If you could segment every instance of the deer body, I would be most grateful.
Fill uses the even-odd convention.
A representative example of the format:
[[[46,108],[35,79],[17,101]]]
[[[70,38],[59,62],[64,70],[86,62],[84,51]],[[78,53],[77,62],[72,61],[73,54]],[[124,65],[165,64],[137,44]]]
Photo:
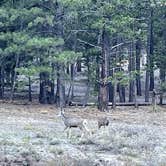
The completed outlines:
[[[109,125],[109,121],[107,117],[101,117],[103,118],[98,118],[98,126],[99,130],[103,125],[104,127]]]
[[[78,118],[70,117],[65,116],[63,111],[61,111],[60,114],[64,123],[65,127],[64,131],[65,130],[69,130],[69,132],[71,128],[79,128],[83,133],[81,137],[81,139],[84,135],[84,132],[90,133],[90,131],[87,127],[86,124],[87,126],[87,120]],[[67,137],[70,137],[70,133],[69,134],[68,132]]]

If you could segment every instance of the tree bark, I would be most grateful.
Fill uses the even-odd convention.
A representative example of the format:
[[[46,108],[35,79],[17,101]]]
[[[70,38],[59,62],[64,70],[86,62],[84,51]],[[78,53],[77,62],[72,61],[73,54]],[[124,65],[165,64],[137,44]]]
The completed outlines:
[[[11,93],[10,100],[12,101],[14,97],[15,88],[16,84],[16,75],[17,77],[16,68],[18,67],[19,63],[19,55],[16,55],[16,60],[15,67],[13,73],[13,79],[12,84]]]
[[[74,96],[74,79],[75,69],[74,64],[71,64],[71,91],[70,100],[72,100]]]
[[[50,103],[50,97],[49,90],[51,86],[50,83],[51,85],[51,81],[49,81],[49,73],[47,72],[41,72],[40,75],[40,87],[39,102],[42,104],[46,104]]]
[[[145,102],[149,102],[149,81],[150,81],[150,72],[149,72],[149,69],[146,69],[146,79],[145,79]],[[147,60],[147,64],[149,64],[149,61]],[[148,58],[147,58],[148,59]],[[149,66],[149,65],[148,65]]]
[[[154,88],[153,90],[152,97],[152,101],[153,111],[156,112],[157,111],[156,106],[156,92]]]
[[[153,54],[154,50],[154,41],[153,37],[154,39],[153,34],[153,8],[151,8],[150,11],[150,16],[149,20],[150,18],[149,22],[150,20],[149,29],[149,46],[150,44],[149,49],[150,49],[149,52],[149,57],[150,63],[149,61],[150,65],[150,87],[149,87],[151,92],[152,90],[153,92],[154,86],[154,52]]]
[[[114,84],[113,82],[112,86],[113,84],[113,96],[112,105],[112,109],[115,109],[116,105],[116,100],[117,86],[117,80],[115,76],[115,69],[114,67],[112,71],[113,71]]]
[[[29,100],[31,103],[32,99],[32,95],[31,84],[31,78],[30,77],[28,78],[29,86],[28,84],[29,89],[28,92]]]
[[[153,89],[153,81],[152,60],[153,49],[152,34],[153,30],[152,32],[152,16],[153,12],[152,9],[150,9],[148,24],[147,45],[147,66],[146,73],[145,88],[145,102],[149,102],[149,89],[150,91],[152,87]],[[151,85],[151,87],[149,86]],[[151,84],[150,83],[151,81]]]
[[[3,99],[4,97],[4,70],[2,65],[0,68],[0,99]]]
[[[60,108],[64,108],[66,106],[65,91],[65,85],[64,74],[63,69],[64,71],[64,67],[61,63],[60,65],[60,69],[59,67],[60,71],[59,80],[59,91],[60,103],[59,101]]]
[[[59,100],[60,98],[59,104],[62,110],[66,105],[65,92],[65,87],[64,72],[64,67],[66,66],[62,65],[64,64],[59,62],[58,64],[59,66],[59,76],[58,74],[59,78],[58,77],[59,81],[58,79],[59,83]],[[63,8],[61,4],[61,2],[57,2],[57,14],[56,12],[57,16],[56,16],[57,18],[55,19],[58,19],[57,30],[57,35],[58,37],[63,39],[64,33],[63,18]],[[58,51],[61,52],[63,51],[63,46],[59,46]]]
[[[77,72],[81,72],[81,60],[78,60],[77,63]]]
[[[60,106],[60,82],[59,77],[60,79],[60,72],[59,65],[57,62],[56,66],[57,78],[56,91],[55,100],[57,105]]]
[[[51,97],[50,101],[52,104],[55,103],[55,77],[54,79],[55,75],[55,63],[52,64],[51,78],[51,89],[50,96],[51,94],[50,98]]]
[[[114,70],[113,72],[114,68],[113,70],[114,66],[114,61],[113,63],[114,59],[113,55],[112,53],[109,57],[109,66],[108,64],[109,68],[109,69],[108,73],[109,71],[109,76],[112,77],[113,77]],[[115,88],[112,82],[109,82],[108,86],[109,90],[109,95],[108,93],[109,97],[109,102],[113,102],[114,98],[114,90]],[[117,40],[111,40],[111,44],[110,42],[111,45],[116,45],[117,44]]]
[[[142,95],[141,84],[141,77],[140,68],[140,64],[141,50],[141,40],[139,39],[137,39],[136,44],[136,72],[137,70],[136,79],[136,83],[137,91],[137,95],[140,96]]]
[[[112,102],[114,97],[113,93],[114,89],[114,87],[112,83],[110,82],[108,86],[109,86],[109,102]],[[109,74],[109,76],[112,76],[112,74]]]
[[[161,68],[160,69],[160,79],[161,83],[164,83],[166,79],[165,80],[166,74],[166,73],[165,69]],[[161,90],[160,95],[160,105],[164,104],[163,103],[163,92]]]
[[[124,86],[120,84],[119,87],[119,96],[120,102],[124,103],[125,101],[125,87]]]
[[[134,60],[135,61],[133,46],[133,41],[130,45],[130,49],[128,50],[130,50],[129,55],[129,65],[130,79],[131,79],[129,83],[129,102],[133,102],[134,100],[135,94],[134,94],[135,92],[134,87],[135,89],[134,85],[135,87],[134,80],[132,77],[133,72],[132,74],[133,71],[134,73],[135,64]]]
[[[109,102],[113,102],[114,96],[114,86],[111,81],[108,83],[108,90],[109,88],[108,94],[108,98]],[[108,70],[109,76],[109,77],[113,77],[113,72],[112,68],[113,66],[112,65],[113,59],[110,55],[108,65],[109,72]]]
[[[99,93],[99,110],[102,111],[108,110],[108,88],[107,84],[108,80],[107,81],[108,77],[108,59],[110,50],[109,43],[109,36],[106,31],[104,26],[102,34],[102,53],[101,58],[102,56],[101,70],[100,77],[101,79]]]

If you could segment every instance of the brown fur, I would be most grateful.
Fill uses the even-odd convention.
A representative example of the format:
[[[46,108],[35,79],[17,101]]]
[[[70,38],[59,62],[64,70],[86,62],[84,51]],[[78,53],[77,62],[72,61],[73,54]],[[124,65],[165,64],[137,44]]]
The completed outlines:
[[[107,117],[101,117],[103,118],[99,118],[98,121],[98,126],[99,130],[103,125],[104,127],[109,125],[109,121]]]

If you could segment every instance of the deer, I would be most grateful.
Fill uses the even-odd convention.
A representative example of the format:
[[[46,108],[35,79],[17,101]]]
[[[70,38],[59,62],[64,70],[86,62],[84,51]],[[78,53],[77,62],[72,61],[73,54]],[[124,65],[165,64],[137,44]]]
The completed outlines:
[[[101,117],[99,118],[98,119],[98,129],[100,129],[103,125],[105,127],[109,125],[109,121],[107,117]]]
[[[91,133],[89,129],[87,127],[88,121],[85,119],[78,118],[72,117],[68,117],[64,114],[64,110],[61,109],[60,113],[61,114],[57,115],[61,117],[63,121],[65,126],[64,131],[67,131],[68,130],[67,134],[67,138],[70,138],[70,129],[73,128],[79,128],[82,132],[81,139],[85,134],[86,131],[90,136],[91,134]]]

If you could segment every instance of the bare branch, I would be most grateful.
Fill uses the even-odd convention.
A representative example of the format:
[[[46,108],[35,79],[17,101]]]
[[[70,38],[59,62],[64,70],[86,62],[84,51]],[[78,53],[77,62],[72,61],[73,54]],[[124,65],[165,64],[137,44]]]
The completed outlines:
[[[91,46],[94,47],[95,47],[101,50],[102,48],[101,47],[90,43],[80,39],[76,39],[79,41],[86,44]]]
[[[111,51],[112,50],[120,46],[126,44],[124,43],[120,43],[116,45],[111,47]]]

